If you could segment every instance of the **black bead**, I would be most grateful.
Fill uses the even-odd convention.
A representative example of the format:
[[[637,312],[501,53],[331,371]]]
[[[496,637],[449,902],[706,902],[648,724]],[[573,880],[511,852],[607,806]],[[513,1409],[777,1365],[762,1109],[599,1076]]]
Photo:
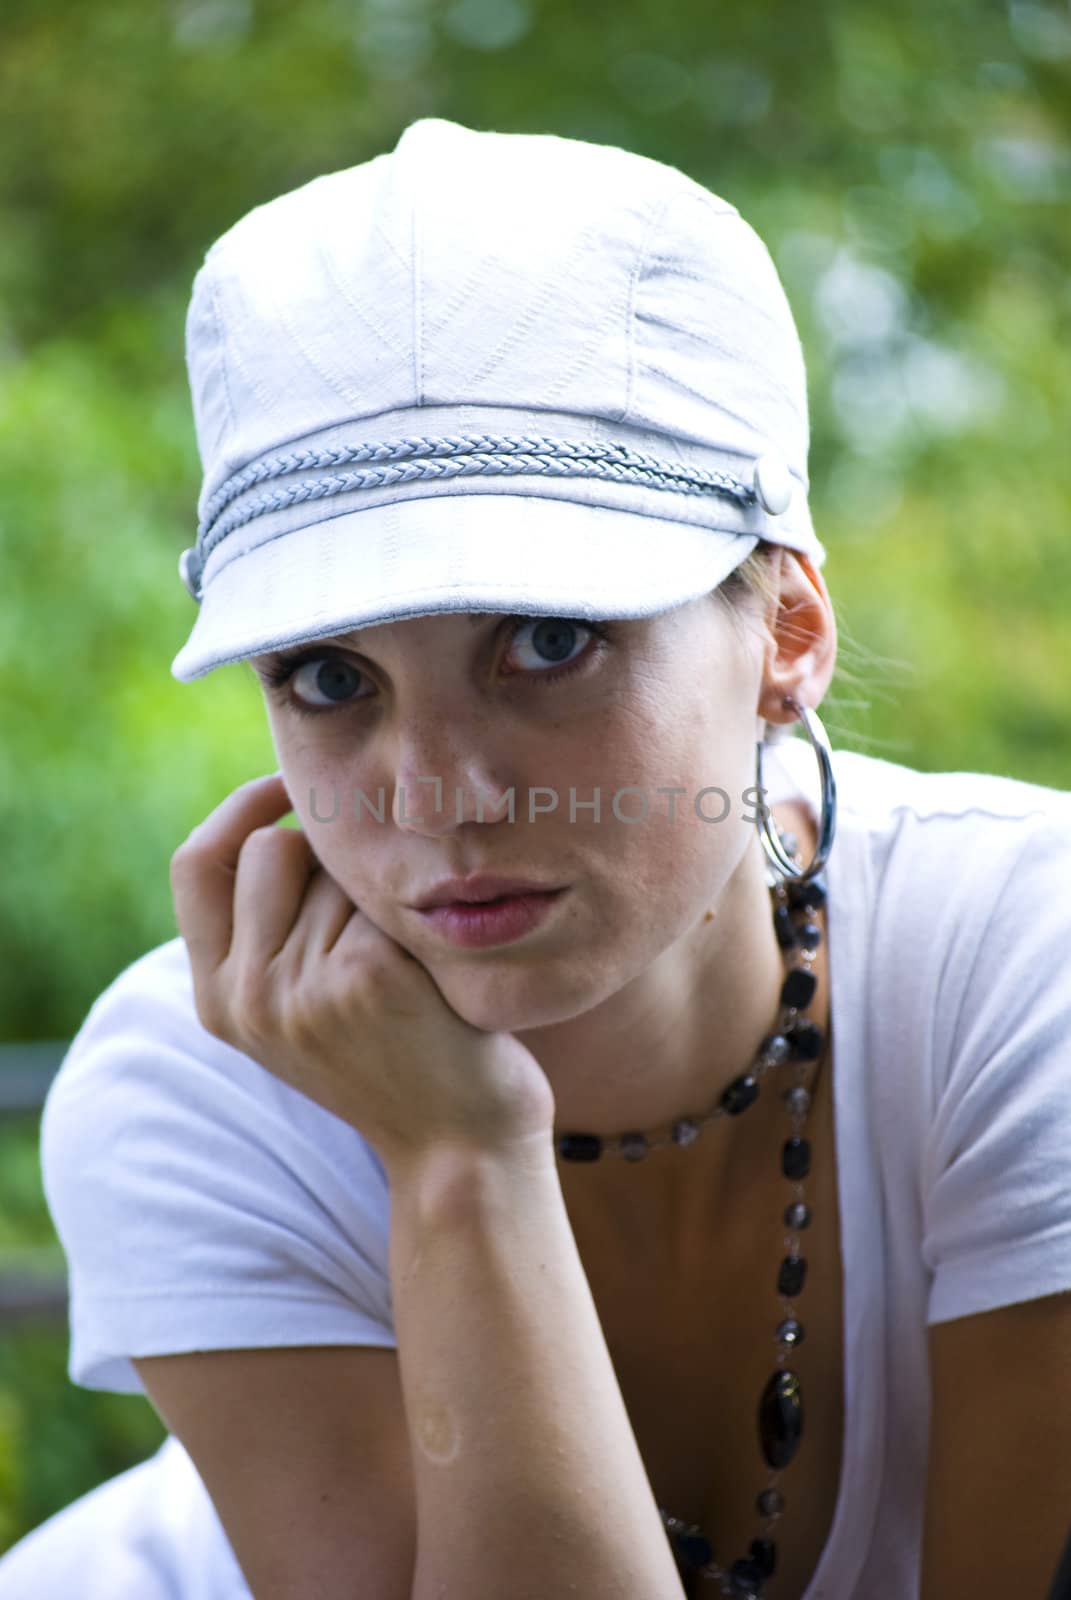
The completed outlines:
[[[592,1134],[574,1133],[559,1135],[557,1143],[559,1155],[564,1159],[578,1161],[593,1161],[599,1158],[602,1153],[602,1137]]]
[[[784,981],[781,992],[781,1004],[802,1010],[809,1004],[817,988],[817,977],[812,973],[800,967],[789,972]]]
[[[766,1538],[758,1538],[753,1540],[750,1549],[751,1556],[762,1573],[764,1577],[773,1576],[776,1570],[777,1558],[776,1545],[773,1541]]]
[[[648,1152],[649,1147],[646,1135],[641,1131],[630,1131],[620,1136],[620,1152],[625,1159],[633,1162],[644,1158]]]
[[[797,933],[789,907],[781,905],[775,910],[773,919],[775,933],[779,946],[783,950],[794,947],[797,942]]]
[[[778,1293],[790,1297],[797,1295],[802,1290],[806,1276],[806,1258],[786,1256],[782,1261],[778,1278]]]
[[[794,1457],[802,1434],[803,1420],[802,1394],[798,1375],[788,1370],[778,1370],[771,1377],[762,1395],[759,1413],[759,1428],[762,1451],[768,1466],[778,1469],[785,1467]]]
[[[763,1585],[763,1573],[754,1561],[744,1558],[734,1562],[729,1570],[730,1593],[761,1600]]]
[[[762,1517],[770,1517],[781,1513],[784,1508],[784,1499],[781,1493],[775,1488],[767,1488],[760,1493],[756,1501],[756,1509]]]
[[[798,931],[800,945],[808,949],[816,949],[821,945],[822,937],[822,930],[816,923],[809,921],[801,925]]]
[[[819,873],[809,881],[802,883],[788,881],[785,885],[789,903],[794,909],[820,909],[827,901],[827,884],[823,874]]]
[[[698,1569],[713,1561],[714,1553],[712,1545],[702,1533],[688,1533],[678,1532],[673,1535],[673,1543],[680,1558],[691,1568]]]
[[[798,1180],[807,1176],[810,1170],[811,1147],[809,1140],[799,1137],[791,1137],[783,1144],[782,1167],[784,1176],[791,1179]]]
[[[806,1229],[812,1221],[812,1214],[810,1209],[804,1202],[793,1202],[784,1209],[783,1220],[788,1227],[800,1230]]]
[[[824,1037],[822,1030],[814,1022],[805,1021],[798,1023],[786,1031],[794,1056],[798,1059],[815,1060],[820,1055]]]
[[[723,1093],[720,1104],[729,1114],[738,1115],[754,1103],[759,1094],[759,1085],[756,1079],[747,1073],[733,1081]]]

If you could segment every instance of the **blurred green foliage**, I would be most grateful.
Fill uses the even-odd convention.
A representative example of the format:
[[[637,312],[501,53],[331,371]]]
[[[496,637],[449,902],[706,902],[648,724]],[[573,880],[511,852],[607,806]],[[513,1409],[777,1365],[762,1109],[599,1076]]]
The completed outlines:
[[[175,563],[195,532],[199,473],[183,368],[183,320],[191,280],[209,243],[248,209],[316,175],[386,151],[415,116],[444,115],[477,127],[548,132],[621,144],[678,166],[736,204],[768,242],[793,304],[808,357],[813,427],[812,503],[840,628],[843,667],[821,712],[833,741],[925,769],[990,771],[1069,788],[1070,349],[1071,21],[1066,6],[1035,0],[854,5],[622,0],[263,0],[7,1],[0,24],[0,661],[4,724],[0,768],[5,840],[0,987],[5,1038],[71,1037],[97,994],[138,954],[175,935],[167,862],[178,842],[233,786],[277,765],[258,693],[243,667],[183,687],[168,672],[194,615]],[[0,1548],[82,1491],[153,1450],[164,1431],[144,1399],[78,1391],[66,1382],[64,1329],[0,1337]],[[0,1255],[55,1241],[41,1194],[33,1130],[0,1139]]]

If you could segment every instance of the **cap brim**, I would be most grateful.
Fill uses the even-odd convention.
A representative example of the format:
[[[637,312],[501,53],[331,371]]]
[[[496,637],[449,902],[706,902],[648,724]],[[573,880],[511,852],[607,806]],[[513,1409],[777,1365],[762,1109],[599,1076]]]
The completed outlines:
[[[171,673],[180,682],[190,682],[223,665],[362,627],[444,612],[485,611],[597,619],[645,617],[679,605],[717,587],[757,545],[759,535],[721,531],[632,511],[522,494],[446,494],[406,499],[322,519],[269,540],[207,572],[200,609],[189,638],[172,662]]]

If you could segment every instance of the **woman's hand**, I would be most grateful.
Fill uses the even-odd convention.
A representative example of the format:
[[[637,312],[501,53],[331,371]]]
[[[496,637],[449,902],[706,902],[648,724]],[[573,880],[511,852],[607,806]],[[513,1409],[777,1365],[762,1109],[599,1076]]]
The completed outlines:
[[[197,1013],[204,1027],[360,1131],[375,1147],[388,1169],[442,1145],[495,1151],[552,1148],[554,1093],[533,1055],[508,1032],[487,1033],[468,1024],[449,1006],[424,966],[367,918],[322,867],[302,831],[273,825],[292,808],[280,773],[243,783],[197,827],[171,857],[170,880],[178,926],[189,951]]]

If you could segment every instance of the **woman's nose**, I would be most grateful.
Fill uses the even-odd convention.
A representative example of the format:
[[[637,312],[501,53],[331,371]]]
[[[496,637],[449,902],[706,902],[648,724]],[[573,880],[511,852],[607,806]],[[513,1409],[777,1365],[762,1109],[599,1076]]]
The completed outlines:
[[[396,784],[391,818],[401,830],[432,835],[447,834],[468,821],[495,822],[503,819],[514,820],[516,809],[513,789],[505,789],[489,782],[465,781],[449,784],[440,781],[438,775],[427,777],[422,775],[417,779],[418,791],[415,795],[409,783]]]
[[[402,830],[436,835],[452,831],[467,821],[501,821],[513,807],[511,786],[502,778],[497,761],[493,764],[475,736],[451,741],[435,738],[410,742],[395,764],[391,820]]]

